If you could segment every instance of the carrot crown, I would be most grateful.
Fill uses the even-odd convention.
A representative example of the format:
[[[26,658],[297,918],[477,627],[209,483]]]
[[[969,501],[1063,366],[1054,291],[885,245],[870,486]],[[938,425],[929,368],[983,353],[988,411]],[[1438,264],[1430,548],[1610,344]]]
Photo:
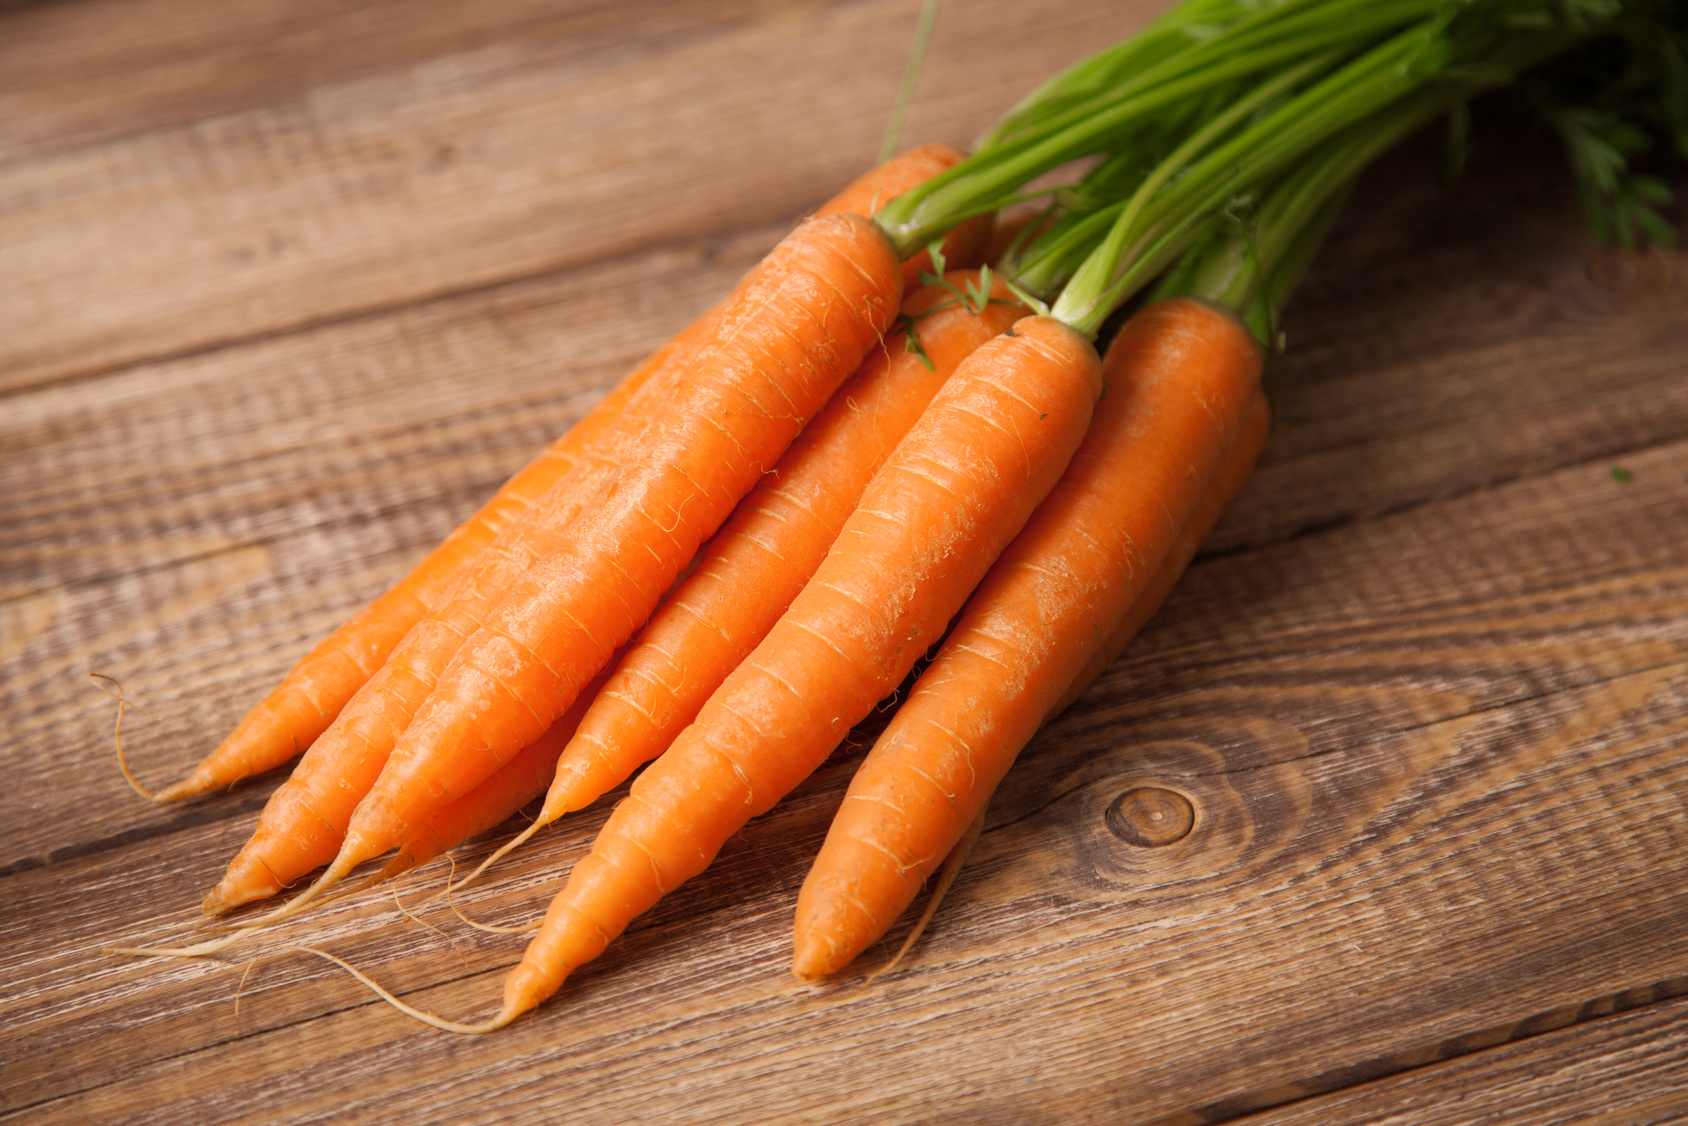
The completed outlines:
[[[1675,137],[1674,146],[1688,157],[1688,80],[1680,63],[1687,19],[1666,0],[1185,0],[1137,35],[1078,64],[1033,92],[983,135],[973,156],[889,203],[878,220],[904,258],[971,216],[1040,197],[1047,200],[1046,220],[1034,242],[1011,248],[1003,267],[1027,301],[1092,337],[1110,314],[1168,270],[1240,309],[1288,289],[1272,277],[1279,266],[1307,255],[1339,198],[1367,163],[1401,137],[1486,89],[1501,86],[1591,40],[1620,38],[1633,45],[1626,63],[1593,89],[1634,89],[1638,71],[1650,77],[1653,101],[1625,109]],[[1566,138],[1586,201],[1620,242],[1638,231],[1664,241],[1672,232],[1649,207],[1669,197],[1661,182],[1626,175],[1626,155],[1643,147],[1609,118],[1556,104],[1547,108],[1549,122]],[[1027,185],[1085,157],[1093,163],[1075,183],[1029,192]],[[1221,253],[1212,247],[1217,227],[1250,216],[1251,238]],[[1200,246],[1212,250],[1196,279],[1189,254]]]

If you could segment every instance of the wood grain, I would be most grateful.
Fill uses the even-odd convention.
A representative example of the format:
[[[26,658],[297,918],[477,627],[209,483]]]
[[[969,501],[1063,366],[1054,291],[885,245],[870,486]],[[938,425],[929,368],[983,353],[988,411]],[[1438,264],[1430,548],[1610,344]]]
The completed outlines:
[[[400,888],[424,927],[379,895],[344,900],[260,943],[258,963],[118,960],[102,946],[189,936],[199,894],[250,830],[268,780],[166,811],[140,804],[111,768],[112,705],[84,676],[106,671],[153,714],[127,713],[127,744],[147,779],[179,775],[317,638],[393,579],[648,348],[707,304],[803,210],[865,164],[876,139],[916,5],[860,2],[359,4],[80,0],[0,8],[0,884],[0,1121],[929,1122],[1522,1121],[1677,1114],[1688,900],[1688,321],[1683,254],[1613,257],[1586,242],[1551,152],[1497,108],[1479,114],[1479,144],[1456,192],[1435,188],[1433,143],[1410,147],[1365,181],[1286,319],[1291,350],[1271,375],[1278,429],[1258,474],[1166,607],[1122,660],[1029,748],[996,801],[980,847],[908,966],[857,991],[903,930],[837,984],[806,988],[787,975],[791,902],[861,749],[846,750],[527,1020],[472,1042],[421,1029],[291,943],[317,943],[366,968],[417,1004],[457,1017],[488,1012],[521,939],[475,932],[428,896],[445,874],[436,864]],[[962,140],[1038,76],[1142,19],[1149,7],[1048,9],[958,0],[945,6],[908,138]],[[489,923],[531,919],[607,814],[603,804],[548,830],[459,902]],[[1189,822],[1179,834],[1135,833],[1110,809],[1145,791]]]
[[[554,4],[508,0],[497,4],[362,2],[338,3],[311,0],[283,5],[257,0],[84,0],[35,6],[6,14],[8,35],[0,45],[0,70],[7,78],[0,95],[0,151],[7,160],[38,159],[46,152],[80,148],[306,97],[317,88],[421,66],[441,56],[550,66],[578,66],[608,52],[630,57],[660,55],[665,44],[779,16],[782,5],[756,0],[709,4],[645,3],[630,11],[609,3]]]
[[[1027,766],[1061,775],[1060,797],[1027,816],[993,827],[918,966],[855,1000],[846,986],[803,996],[784,978],[784,922],[802,859],[765,846],[813,842],[837,797],[840,769],[667,903],[545,1011],[499,1041],[497,1075],[486,1074],[487,1057],[363,1003],[357,987],[296,958],[263,963],[238,1016],[231,1001],[239,968],[114,964],[84,946],[113,927],[156,932],[172,879],[153,868],[129,874],[113,859],[72,875],[87,893],[126,886],[101,912],[80,908],[50,942],[30,942],[4,1018],[34,1052],[8,1059],[5,1097],[49,1098],[66,1120],[129,1113],[216,1115],[230,1085],[247,1106],[283,1101],[306,1119],[338,1107],[438,1121],[493,1121],[483,1093],[510,1087],[583,1101],[607,1120],[636,1115],[705,1122],[756,1107],[755,1121],[1108,1121],[1110,1105],[1149,1118],[1186,1109],[1190,1092],[1233,1111],[1273,1100],[1296,1081],[1598,994],[1613,980],[1665,978],[1688,952],[1681,865],[1657,859],[1683,856],[1681,741],[1688,726],[1688,665],[1680,664],[1400,733],[1352,752],[1278,761],[1228,723],[1164,724],[1100,759],[1047,738]],[[414,1002],[457,1014],[485,1009],[508,956],[433,911],[428,921],[451,927],[462,958],[376,902],[304,926],[293,940],[322,942],[404,988]],[[1147,860],[1107,837],[1097,805],[1147,778],[1191,796],[1205,848]],[[469,910],[505,921],[538,904],[534,854]],[[871,1083],[790,1084],[788,1078],[867,1051],[882,1063]],[[11,877],[7,906],[26,916],[59,887],[46,870]],[[108,1082],[70,1091],[81,1053],[99,1052]],[[179,1065],[210,1091],[182,1106]],[[428,1094],[410,1094],[416,1066],[436,1077]],[[638,1082],[652,1068],[669,1076],[665,1091]],[[945,1068],[924,1066],[928,1050],[943,1054]],[[927,1046],[932,1024],[946,1028],[941,1044]],[[1006,1091],[992,1076],[1025,1074]]]
[[[291,532],[427,504],[474,505],[586,409],[606,387],[722,292],[780,236],[776,227],[739,238],[615,260],[604,265],[479,292],[44,389],[25,397],[0,420],[0,439],[12,453],[0,472],[0,595],[87,582],[192,558],[230,544],[272,540]]]
[[[1688,988],[1688,980],[1678,979],[1595,1003],[1549,1013],[1516,1027],[1495,1030],[1494,1039],[1505,1043],[1448,1044],[1444,1050],[1458,1058],[1296,1103],[1249,1119],[1250,1126],[1292,1126],[1365,1122],[1378,1126],[1500,1123],[1521,1124],[1575,1121],[1675,1123],[1688,1115],[1688,1081],[1680,1064],[1688,1050],[1688,1002],[1672,999]]]
[[[732,19],[672,35],[661,19],[616,21],[617,48],[549,58],[519,49],[450,50],[319,85],[292,97],[0,166],[0,305],[9,319],[0,343],[0,391],[88,373],[591,262],[615,254],[693,239],[698,231],[759,225],[796,216],[872,160],[884,116],[840,109],[880,101],[896,86],[909,32],[907,3],[882,0],[834,6],[780,5],[757,19]],[[1016,91],[1143,21],[1151,5],[1064,8],[1033,21],[1007,0],[955,4],[945,25],[960,32],[934,50],[916,134],[962,142],[1001,112],[1002,98],[978,99],[971,46],[1013,36],[1016,51],[998,54],[992,80]],[[61,19],[33,28],[62,46],[81,35],[76,20]],[[75,16],[96,28],[98,12],[76,7]],[[827,144],[802,143],[820,128]]]

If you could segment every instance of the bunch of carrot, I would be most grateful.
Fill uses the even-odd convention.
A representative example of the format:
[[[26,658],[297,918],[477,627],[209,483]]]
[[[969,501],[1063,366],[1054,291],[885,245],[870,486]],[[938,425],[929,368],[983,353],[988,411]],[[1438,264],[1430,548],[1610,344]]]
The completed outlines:
[[[835,973],[884,933],[981,815],[1021,747],[1112,660],[1164,598],[1251,469],[1267,436],[1261,344],[1356,174],[1397,137],[1598,31],[1594,15],[1549,0],[1188,0],[1141,34],[1069,70],[1017,106],[968,156],[934,145],[876,167],[799,226],[717,306],[662,347],[396,586],[315,649],[187,779],[156,796],[171,801],[271,769],[308,748],[203,906],[214,917],[326,869],[285,907],[240,925],[249,931],[301,911],[363,863],[397,850],[375,881],[422,863],[546,793],[537,828],[594,802],[648,764],[556,896],[488,1022],[442,1028],[488,1032],[538,1004],[666,892],[705,869],[731,834],[784,797],[942,640],[942,645],[860,767],[797,903],[794,970],[805,977]],[[982,263],[991,217],[1048,170],[1085,155],[1100,158],[996,256]],[[1158,278],[1160,285],[1099,358],[1091,344],[1106,320]],[[211,953],[240,934],[172,952]]]

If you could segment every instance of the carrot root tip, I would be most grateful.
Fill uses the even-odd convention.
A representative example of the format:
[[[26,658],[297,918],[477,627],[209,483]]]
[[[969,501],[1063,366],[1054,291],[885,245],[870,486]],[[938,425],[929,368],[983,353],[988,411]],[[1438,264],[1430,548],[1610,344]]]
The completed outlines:
[[[468,1023],[452,1021],[421,1010],[405,1002],[365,974],[338,957],[318,948],[306,946],[290,946],[282,949],[297,952],[308,953],[333,963],[348,973],[390,1005],[414,1019],[444,1031],[470,1035],[483,1035],[504,1027],[520,1014],[507,1004],[493,1017],[482,1023]]]
[[[120,683],[114,678],[105,674],[89,672],[88,677],[102,691],[117,701],[117,710],[114,722],[113,736],[116,758],[121,774],[134,791],[145,800],[156,803],[165,800],[140,783],[128,766],[122,740],[122,724],[126,708],[134,706],[156,719],[156,715],[146,709],[127,700]]]
[[[530,838],[549,821],[542,816],[521,833],[491,854],[467,876],[455,883],[448,879],[446,893],[448,900],[451,892],[465,888],[487,870],[495,862]]]

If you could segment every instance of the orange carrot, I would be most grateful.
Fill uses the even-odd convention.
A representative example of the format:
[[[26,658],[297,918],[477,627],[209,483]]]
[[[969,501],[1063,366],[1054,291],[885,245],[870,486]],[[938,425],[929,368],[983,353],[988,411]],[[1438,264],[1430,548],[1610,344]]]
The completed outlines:
[[[554,775],[558,756],[577,728],[589,702],[608,674],[607,669],[548,730],[473,790],[432,814],[370,883],[391,878],[423,864],[465,840],[497,826],[546,791]]]
[[[691,342],[706,332],[713,309],[647,357],[571,429],[502,486],[499,492],[396,584],[313,649],[186,778],[150,796],[157,802],[171,801],[217,789],[275,768],[303,752],[325,731],[342,708],[382,664],[411,627],[441,602],[463,571],[497,535],[587,456],[617,449],[622,436],[612,431],[632,398],[653,374],[670,369]],[[865,214],[962,160],[965,154],[949,146],[934,144],[917,147],[875,167],[815,211],[816,217],[843,212]],[[960,267],[974,263],[989,229],[973,222],[958,229],[945,244],[952,264]],[[905,277],[918,286],[918,270],[931,268],[925,251],[905,265]]]
[[[981,295],[976,271],[953,271],[945,277],[952,289],[933,284],[910,296],[902,306],[928,362],[895,335],[869,357],[699,555],[699,568],[665,598],[593,703],[557,763],[557,775],[536,825],[542,825],[595,801],[669,746],[719,685],[765,635],[815,571],[874,473],[963,359],[1026,313],[999,280],[994,303],[962,300],[957,293]]]
[[[1269,434],[1270,416],[1265,396],[1257,392],[1244,419],[1243,429],[1169,553],[1103,646],[1095,653],[1049,713],[1048,719],[1059,715],[1085,691],[1121,653],[1160,608],[1225,511],[1249,479]]]
[[[1114,631],[1165,559],[1239,431],[1259,383],[1260,351],[1246,328],[1232,316],[1197,301],[1178,299],[1154,305],[1128,321],[1105,360],[1109,386],[1087,437],[1059,483],[980,585],[942,649],[870,752],[852,783],[798,899],[794,972],[808,978],[836,972],[885,932],[975,819],[1014,759],[1091,656]]]
[[[369,678],[331,728],[324,744],[313,749],[267,804],[256,832],[201,904],[206,915],[218,915],[242,903],[269,896],[336,856],[353,810],[378,778],[398,738],[460,644],[530,564],[555,547],[567,525],[613,471],[622,448],[637,435],[654,412],[668,403],[698,341],[708,337],[722,306],[718,306],[679,337],[658,374],[623,402],[621,416],[589,449],[592,454],[459,573],[459,582],[441,606],[414,627],[373,678]],[[817,211],[824,217],[856,203],[865,206],[881,193],[893,198],[955,162],[961,155],[916,149],[877,167]]]
[[[1152,575],[1148,583],[1102,649],[1089,662],[1046,718],[1052,718],[1070,705],[1125,647],[1160,607],[1225,510],[1251,474],[1269,431],[1269,413],[1264,395],[1257,391],[1245,418],[1243,429],[1201,498],[1198,507],[1180,533],[1172,551]],[[867,977],[868,983],[894,969],[917,941],[960,872],[984,828],[988,799],[945,857],[934,879],[919,917],[890,961],[875,968]]]
[[[441,603],[412,626],[376,672],[356,692],[267,802],[255,831],[202,902],[202,912],[213,917],[254,899],[271,896],[313,869],[330,862],[339,849],[352,812],[373,785],[403,729],[464,637],[473,632],[498,600],[534,561],[555,545],[569,522],[614,472],[620,453],[643,429],[677,383],[694,348],[714,329],[719,307],[685,330],[663,368],[654,371],[572,470],[518,516],[463,569]]]
[[[687,343],[685,331],[654,352],[573,427],[507,482],[490,500],[395,585],[314,648],[185,779],[155,794],[154,801],[170,801],[220,788],[279,766],[310,746],[416,622],[439,602],[462,571],[505,527],[600,443],[638,389]]]
[[[885,332],[900,302],[900,270],[895,254],[876,224],[851,214],[805,222],[755,268],[723,310],[710,340],[698,349],[687,375],[609,482],[565,530],[559,547],[533,566],[454,656],[394,749],[378,781],[356,810],[334,863],[299,903],[339,880],[350,868],[404,841],[439,807],[469,791],[545,730],[646,617],[682,567]]]
[[[873,217],[891,200],[961,162],[966,154],[951,146],[940,143],[928,143],[902,153],[870,170],[817,210],[816,215],[844,212]],[[943,241],[942,250],[949,268],[967,268],[977,265],[993,231],[994,215],[987,213],[966,221],[952,230]],[[934,269],[929,250],[922,249],[903,263],[904,291],[912,292],[922,285],[920,274]]]
[[[819,570],[760,645],[727,680],[673,746],[643,773],[569,877],[506,985],[504,1006],[491,1022],[458,1030],[491,1030],[554,993],[570,970],[596,956],[637,915],[678,884],[702,871],[731,834],[795,787],[911,668],[1055,480],[1082,436],[1101,386],[1099,361],[1085,338],[1050,318],[1027,317],[971,354],[871,483]]]

